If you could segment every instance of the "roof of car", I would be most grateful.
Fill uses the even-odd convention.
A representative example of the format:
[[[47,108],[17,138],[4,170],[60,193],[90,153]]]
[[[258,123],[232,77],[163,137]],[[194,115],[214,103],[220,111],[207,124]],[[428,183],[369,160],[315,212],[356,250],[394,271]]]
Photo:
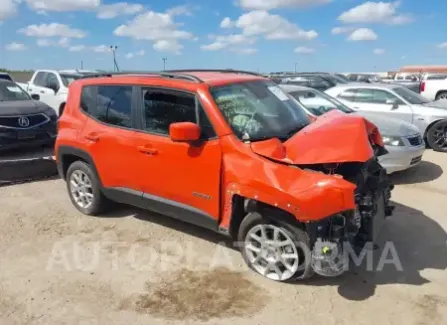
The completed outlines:
[[[268,79],[259,74],[235,70],[173,70],[167,71],[154,72],[150,71],[146,72],[131,72],[111,73],[87,74],[80,80],[87,79],[91,80],[95,79],[99,84],[105,80],[110,80],[111,77],[118,78],[124,78],[129,79],[129,81],[136,79],[155,78],[167,78],[167,79],[200,84],[207,84],[211,86],[218,86],[247,81],[262,80],[266,80]]]
[[[385,89],[392,89],[396,88],[401,87],[400,85],[389,83],[367,83],[353,82],[352,82],[344,84],[340,84],[336,86],[331,88],[331,89],[340,88],[338,89],[353,88],[366,88]]]
[[[279,86],[283,89],[288,92],[291,91],[310,91],[314,89],[307,87],[298,85],[290,84],[280,84]]]

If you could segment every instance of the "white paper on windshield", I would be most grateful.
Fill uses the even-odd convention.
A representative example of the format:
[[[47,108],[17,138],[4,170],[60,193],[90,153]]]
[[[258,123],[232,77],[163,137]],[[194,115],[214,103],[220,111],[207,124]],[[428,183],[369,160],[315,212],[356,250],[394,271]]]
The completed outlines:
[[[8,86],[10,87],[5,87],[11,92],[16,92],[21,93],[21,89],[19,87],[15,86]]]
[[[289,100],[289,99],[282,89],[280,87],[276,86],[271,86],[267,88],[276,96],[276,97],[282,101],[286,101]]]

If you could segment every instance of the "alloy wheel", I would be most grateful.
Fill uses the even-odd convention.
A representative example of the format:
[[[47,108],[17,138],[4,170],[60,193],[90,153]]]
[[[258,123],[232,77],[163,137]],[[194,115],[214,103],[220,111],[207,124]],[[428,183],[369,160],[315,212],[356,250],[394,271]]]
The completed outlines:
[[[447,93],[445,92],[443,93],[442,93],[436,98],[439,99],[447,100]]]
[[[262,275],[272,280],[281,281],[285,281],[293,277],[298,270],[300,259],[299,248],[289,235],[283,230],[275,225],[259,224],[250,229],[246,235],[244,248],[248,261],[253,269]]]
[[[80,170],[76,170],[71,174],[69,182],[70,192],[76,204],[80,207],[85,209],[92,205],[94,197],[92,183],[88,175],[84,172]]]
[[[431,133],[432,141],[437,146],[442,149],[447,148],[447,123],[442,123],[440,124],[435,126]]]

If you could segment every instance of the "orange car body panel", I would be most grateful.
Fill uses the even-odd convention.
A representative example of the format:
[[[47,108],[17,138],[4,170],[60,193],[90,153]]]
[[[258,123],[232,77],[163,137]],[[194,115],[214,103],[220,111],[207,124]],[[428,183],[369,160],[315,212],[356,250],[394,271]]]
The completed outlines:
[[[287,211],[303,222],[318,220],[340,212],[355,208],[354,195],[355,185],[337,176],[301,169],[289,164],[310,164],[353,161],[366,161],[374,155],[369,140],[383,146],[381,138],[375,126],[362,118],[333,111],[318,118],[300,132],[284,143],[276,139],[252,143],[245,143],[236,137],[209,92],[210,87],[239,82],[264,79],[260,77],[229,73],[196,72],[191,73],[204,80],[202,84],[183,80],[146,76],[124,76],[84,79],[70,84],[69,98],[63,115],[60,120],[60,131],[56,144],[56,158],[58,146],[73,146],[89,153],[94,158],[103,187],[125,187],[155,195],[196,208],[209,214],[224,228],[230,227],[233,196],[238,195],[263,202]],[[107,126],[90,118],[78,108],[82,86],[123,84],[169,88],[195,93],[206,111],[218,137],[197,146],[184,142],[176,142],[169,138],[144,132]],[[212,199],[205,199],[192,193],[206,193]],[[96,143],[90,139],[98,134],[101,140]]]

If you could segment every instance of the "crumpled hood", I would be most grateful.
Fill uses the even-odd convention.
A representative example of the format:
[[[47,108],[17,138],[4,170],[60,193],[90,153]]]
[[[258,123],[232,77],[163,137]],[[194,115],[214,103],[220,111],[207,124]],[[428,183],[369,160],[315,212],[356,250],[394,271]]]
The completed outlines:
[[[382,135],[393,136],[398,136],[405,137],[413,135],[420,133],[417,127],[405,121],[393,118],[386,116],[380,116],[376,114],[367,112],[360,111],[356,111],[354,114],[360,115],[376,125],[379,131]]]
[[[283,143],[277,138],[252,143],[251,147],[254,152],[262,156],[275,160],[287,163],[302,165],[329,163],[358,162],[365,162],[374,156],[374,152],[371,145],[371,141],[378,145],[383,147],[383,142],[379,131],[376,126],[366,119],[357,114],[346,114],[339,111],[333,110],[319,117],[312,123],[285,142]]]
[[[48,105],[44,103],[39,101],[29,100],[22,100],[20,101],[6,101],[0,102],[0,116],[17,115],[23,115],[39,113],[44,112],[51,109]]]

